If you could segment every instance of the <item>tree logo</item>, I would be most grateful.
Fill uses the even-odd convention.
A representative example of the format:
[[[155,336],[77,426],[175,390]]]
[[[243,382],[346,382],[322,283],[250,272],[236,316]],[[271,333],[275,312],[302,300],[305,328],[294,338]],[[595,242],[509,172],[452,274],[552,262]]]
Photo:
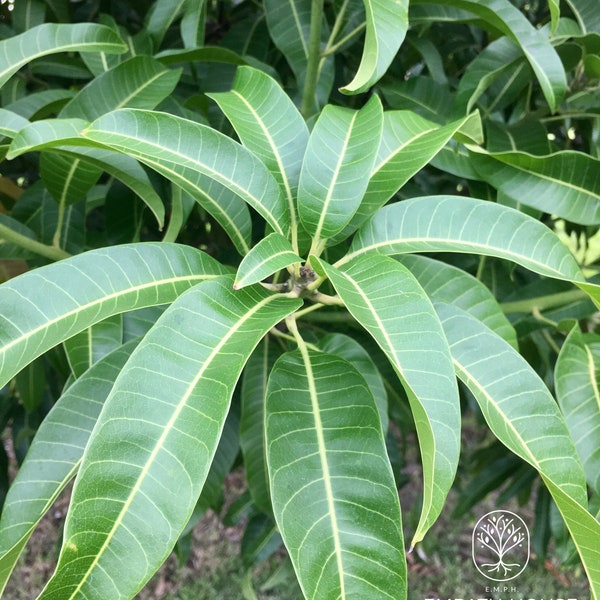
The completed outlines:
[[[497,510],[488,513],[479,519],[473,530],[472,539],[472,556],[474,564],[480,573],[487,578],[496,581],[507,581],[515,578],[523,572],[529,561],[530,537],[528,529],[524,521],[517,515],[509,511]]]

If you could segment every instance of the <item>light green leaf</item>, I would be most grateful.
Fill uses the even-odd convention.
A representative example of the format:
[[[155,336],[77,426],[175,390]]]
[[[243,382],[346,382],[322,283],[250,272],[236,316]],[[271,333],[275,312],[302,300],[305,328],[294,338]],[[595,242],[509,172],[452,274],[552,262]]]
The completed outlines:
[[[203,46],[205,37],[206,17],[206,0],[187,0],[180,26],[181,36],[185,48],[195,48]]]
[[[275,365],[268,382],[266,412],[266,433],[267,459],[274,513],[306,600],[316,600],[327,598],[406,598],[406,572],[399,502],[382,432],[377,408],[364,379],[350,363],[338,357],[303,348],[282,356]]]
[[[180,297],[165,311],[134,352],[116,381],[84,453],[65,526],[64,542],[56,571],[39,599],[72,600],[77,597],[130,598],[141,588],[167,556],[190,517],[200,494],[216,450],[236,382],[249,355],[267,331],[303,302],[268,293],[259,286],[232,292],[233,276],[219,278],[194,287]],[[127,569],[114,570],[115,559],[120,564],[127,561]],[[153,368],[160,361],[160,371]]]
[[[29,121],[21,116],[11,111],[1,108],[0,109],[0,134],[12,138],[16,135],[18,131],[28,125]]]
[[[552,111],[557,111],[567,91],[567,83],[564,69],[557,53],[544,33],[533,26],[521,11],[508,0],[489,0],[483,3],[478,0],[435,0],[435,4],[449,5],[455,8],[464,9],[476,15],[514,41],[520,46],[536,75],[548,104]],[[427,2],[430,0],[415,0],[415,4]]]
[[[42,353],[88,327],[112,315],[141,307],[169,303],[193,285],[226,272],[226,268],[207,255],[191,247],[160,243],[144,243],[94,250],[57,263],[36,269],[0,285],[0,387],[4,386],[17,372]]]
[[[275,362],[281,353],[280,347],[267,336],[260,344],[250,357],[245,368],[242,381],[241,399],[240,443],[242,449],[249,491],[256,506],[267,515],[272,513],[265,451],[264,428],[265,401],[268,377]]]
[[[304,227],[313,237],[313,249],[318,248],[321,243],[342,231],[358,208],[366,189],[379,145],[383,123],[383,109],[378,97],[374,95],[360,111],[329,105],[324,108],[311,133],[302,167],[298,192],[298,206],[300,219]]]
[[[40,426],[25,459],[7,495],[0,522],[0,592],[1,594],[19,557],[40,519],[50,508],[60,493],[76,473],[86,445],[104,402],[119,372],[127,360],[137,341],[132,341],[107,355],[84,374],[60,397]]]
[[[267,277],[295,263],[299,263],[303,260],[295,253],[288,239],[277,233],[272,233],[260,241],[243,259],[238,268],[233,288],[239,289],[261,281]]]
[[[122,314],[116,314],[84,330],[67,340],[63,344],[72,373],[76,379],[81,376],[94,364],[108,354],[122,345],[123,341],[123,333]]]
[[[58,24],[46,23],[33,28],[19,35],[0,41],[0,88],[4,85],[13,74],[17,72],[20,68],[38,57],[54,53],[74,51],[85,52],[100,52],[121,54],[127,50],[126,46],[118,36],[110,29],[102,25],[88,23],[66,24]]]
[[[61,110],[59,117],[66,118],[80,118],[91,121],[110,111],[125,107],[147,109],[153,109],[165,98],[172,93],[180,77],[181,71],[167,69],[158,61],[148,56],[143,55],[133,57],[100,75],[94,79],[87,85]]]
[[[442,510],[446,496],[452,484],[458,463],[460,442],[460,409],[457,386],[448,346],[438,318],[428,297],[410,271],[393,259],[372,254],[355,258],[340,270],[318,261],[351,314],[373,337],[391,362],[407,393],[416,425],[423,466],[424,488],[421,518],[413,537],[411,546],[420,541]]]
[[[588,483],[596,493],[600,493],[600,393],[598,389],[598,375],[600,360],[600,336],[593,334],[581,334],[578,324],[573,329],[563,344],[555,368],[555,387],[558,402],[568,426],[584,467]]]
[[[414,252],[460,252],[482,254],[510,260],[542,275],[572,281],[583,282],[584,278],[573,256],[547,226],[513,209],[493,203],[460,196],[439,195],[414,198],[381,208],[359,231],[351,244],[350,251],[339,263],[344,263],[365,252],[374,251],[386,254],[402,254]]]
[[[422,256],[409,254],[398,257],[398,260],[411,271],[431,299],[453,305],[463,310],[478,319],[495,333],[506,341],[514,348],[518,350],[518,345],[516,333],[513,327],[506,317],[493,295],[481,281],[461,269],[445,263]]]
[[[384,114],[382,138],[366,191],[360,205],[349,224],[335,240],[345,239],[394,196],[409,179],[432,160],[453,136],[465,136],[473,143],[480,143],[483,139],[480,116],[476,113],[443,126],[429,121],[410,111],[386,111]]]
[[[355,367],[365,380],[377,406],[384,436],[387,434],[389,424],[387,394],[382,377],[368,352],[353,337],[338,333],[333,333],[325,336],[319,340],[318,347],[324,352],[335,355],[347,361]]]
[[[582,152],[570,151],[563,151],[545,156],[535,156],[521,152],[486,153],[479,149],[471,154],[471,162],[481,177],[513,200],[579,224],[600,224],[600,161]]]
[[[170,178],[176,177],[176,183],[186,189],[181,181],[186,169],[196,171],[239,196],[265,218],[275,232],[285,234],[289,230],[290,220],[288,208],[275,180],[262,163],[250,152],[226,136],[210,128],[191,121],[163,113],[134,109],[122,109],[103,116],[84,131],[84,137],[134,157]]]
[[[386,0],[364,0],[366,15],[366,34],[361,62],[358,70],[352,81],[339,90],[343,92],[356,94],[364,92],[378,81],[387,70],[399,49],[405,37],[408,27],[408,0],[397,0],[393,2]]]
[[[547,485],[572,535],[590,579],[595,598],[600,588],[599,566],[600,550],[595,542],[600,534],[600,525],[587,511],[587,493],[583,469],[563,418],[553,398],[539,377],[522,357],[505,342],[465,312],[448,305],[436,304],[436,309],[442,321],[450,346],[457,374],[474,395],[489,426],[500,441],[512,451],[537,469]],[[487,349],[484,356],[481,351],[482,346]]]
[[[207,94],[217,102],[234,127],[242,143],[261,159],[276,179],[288,204],[288,209],[292,219],[292,228],[296,228],[296,214],[295,201],[302,162],[309,136],[308,129],[302,117],[289,97],[273,78],[258,70],[250,67],[238,67],[233,87],[231,92]]]

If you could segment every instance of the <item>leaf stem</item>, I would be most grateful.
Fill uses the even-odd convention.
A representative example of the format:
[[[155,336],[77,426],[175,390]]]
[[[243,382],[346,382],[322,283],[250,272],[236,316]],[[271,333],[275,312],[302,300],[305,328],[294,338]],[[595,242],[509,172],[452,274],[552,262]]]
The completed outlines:
[[[533,313],[534,309],[540,311],[560,306],[577,301],[586,299],[589,297],[583,290],[569,290],[569,291],[537,297],[529,299],[499,304],[502,310],[506,314],[512,314],[526,312]]]
[[[342,46],[353,37],[358,34],[366,27],[366,23],[363,22],[342,38],[336,43],[330,46],[328,45],[322,54],[323,58],[324,58],[334,53]]]
[[[55,261],[61,260],[71,256],[69,253],[57,247],[47,245],[32,239],[11,229],[3,224],[0,224],[0,238],[17,245],[25,249]]]
[[[308,49],[307,66],[301,105],[301,113],[306,119],[313,115],[315,111],[315,100],[321,57],[321,35],[323,15],[323,4],[324,0],[312,0],[311,5],[311,13]]]
[[[57,224],[55,232],[53,238],[53,247],[61,250],[61,239],[62,229],[64,221],[65,209],[66,208],[64,200],[59,203],[58,208],[58,213]]]

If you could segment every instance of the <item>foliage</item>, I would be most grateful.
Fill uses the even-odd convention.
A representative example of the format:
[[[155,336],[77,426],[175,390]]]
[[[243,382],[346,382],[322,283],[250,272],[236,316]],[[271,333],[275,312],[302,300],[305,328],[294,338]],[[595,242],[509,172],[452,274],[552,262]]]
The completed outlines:
[[[4,10],[0,59],[2,157],[0,255],[27,272],[0,285],[2,426],[10,425],[20,469],[6,497],[0,525],[0,589],[4,586],[39,519],[71,479],[76,478],[58,566],[39,598],[131,598],[175,548],[183,557],[190,530],[207,508],[219,506],[221,485],[241,449],[250,491],[234,508],[249,517],[242,552],[247,568],[285,544],[305,598],[406,598],[406,560],[397,485],[400,481],[398,442],[417,435],[423,470],[422,512],[409,547],[421,542],[443,508],[460,460],[461,410],[474,412],[511,454],[499,454],[512,465],[504,495],[528,496],[538,476],[553,499],[536,528],[551,525],[565,555],[579,553],[595,599],[600,598],[599,483],[598,341],[594,319],[600,300],[594,265],[577,259],[554,231],[557,220],[585,246],[600,224],[598,148],[600,21],[589,0],[539,2],[415,0],[313,0],[216,2],[165,0],[142,10],[136,2],[18,0]],[[478,489],[464,491],[464,511],[497,484],[495,469],[483,468]]]

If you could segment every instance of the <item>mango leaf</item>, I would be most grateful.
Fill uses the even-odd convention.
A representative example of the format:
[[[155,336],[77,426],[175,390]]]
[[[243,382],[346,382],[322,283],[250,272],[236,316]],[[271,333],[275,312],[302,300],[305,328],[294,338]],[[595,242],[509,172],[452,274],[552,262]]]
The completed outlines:
[[[476,113],[443,126],[429,121],[410,111],[386,111],[384,115],[382,136],[377,155],[364,196],[361,203],[349,224],[335,241],[345,239],[394,196],[408,180],[433,159],[446,145],[452,137],[460,135],[474,143],[481,143],[483,139],[480,116]]]
[[[581,31],[585,33],[592,32],[600,33],[600,16],[597,9],[598,7],[595,0],[565,0],[571,9],[581,29]]]
[[[460,442],[460,410],[457,385],[446,339],[430,300],[409,270],[396,261],[386,257],[370,254],[355,259],[338,270],[322,261],[318,262],[352,315],[372,336],[391,362],[408,396],[417,430],[423,466],[424,487],[421,517],[413,537],[411,546],[420,541],[442,510],[446,496],[452,484],[458,462]]]
[[[478,319],[495,333],[506,341],[514,348],[518,350],[518,343],[516,333],[513,327],[506,317],[495,298],[486,286],[479,280],[463,270],[448,264],[423,256],[409,254],[398,257],[399,261],[410,270],[431,299],[456,306]]]
[[[29,121],[21,116],[11,111],[1,108],[0,109],[0,134],[8,137],[13,138],[19,130],[28,125]]]
[[[185,4],[189,3],[189,0],[163,0],[152,5],[147,16],[147,20],[146,29],[152,38],[154,43],[155,48],[159,48],[166,33],[173,22],[180,16]]]
[[[60,493],[76,473],[82,456],[105,399],[108,395],[119,372],[137,344],[137,340],[120,347],[103,358],[71,385],[55,404],[40,426],[29,451],[7,495],[0,521],[0,593],[2,592],[19,557],[40,519],[50,508]]]
[[[49,54],[72,51],[87,52],[102,52],[114,54],[120,54],[128,50],[122,41],[111,29],[102,25],[86,23],[70,24],[58,24],[46,23],[33,28],[19,35],[0,41],[0,88],[4,85],[12,75],[25,65],[35,59]]]
[[[587,493],[583,469],[567,427],[556,403],[539,377],[515,350],[465,312],[449,305],[435,304],[449,342],[457,374],[474,395],[491,430],[509,449],[536,468],[547,485],[571,533],[589,577],[594,597],[600,592],[600,550],[594,542],[600,534],[600,525],[587,511]],[[484,357],[481,351],[482,347],[487,349]]]
[[[406,598],[406,571],[398,496],[386,451],[377,408],[365,381],[356,368],[342,358],[302,348],[282,356],[275,365],[268,382],[265,422],[267,458],[274,514],[283,539],[287,547],[305,597],[309,600],[328,598],[373,597]]]
[[[185,6],[180,26],[181,36],[185,48],[195,48],[203,46],[204,42],[206,21],[206,13],[205,0],[188,0]]]
[[[269,338],[265,337],[250,357],[244,370],[241,393],[240,445],[242,449],[249,491],[256,506],[266,514],[272,514],[265,450],[264,427],[265,402],[268,377],[275,362],[281,353],[280,347]]]
[[[271,233],[260,241],[243,259],[239,266],[233,288],[240,289],[249,285],[259,282],[278,271],[296,263],[300,263],[302,259],[295,253],[288,239],[277,233]]]
[[[64,542],[56,571],[39,598],[68,600],[83,595],[103,597],[131,597],[141,588],[167,556],[190,517],[202,489],[219,441],[236,381],[248,357],[263,335],[278,322],[301,305],[302,301],[271,294],[259,286],[235,292],[230,289],[234,278],[228,275],[196,286],[180,297],[166,310],[133,353],[117,379],[87,446],[73,491],[72,501],[65,525]],[[115,573],[111,567],[117,556],[119,561],[127,560],[128,568]],[[152,368],[158,361],[161,365],[161,371]]]
[[[375,363],[367,351],[353,337],[338,333],[333,333],[320,338],[318,345],[319,349],[326,353],[335,355],[351,363],[364,378],[374,399],[378,409],[383,433],[387,434],[389,424],[387,394],[384,383]]]
[[[122,315],[118,314],[101,321],[66,340],[63,344],[72,373],[76,379],[81,376],[94,364],[106,355],[121,346],[123,341],[123,332]]]
[[[360,111],[329,105],[324,108],[311,133],[303,162],[298,191],[298,205],[300,220],[306,231],[313,236],[313,249],[318,248],[323,241],[339,233],[348,223],[358,208],[366,189],[379,144],[383,125],[383,109],[378,97],[374,95]]]
[[[581,152],[571,151],[563,151],[545,156],[535,156],[521,152],[505,152],[489,154],[481,149],[471,153],[472,164],[481,177],[513,200],[576,223],[589,225],[600,223],[600,160]]]
[[[15,101],[3,107],[27,119],[40,119],[52,115],[62,108],[75,94],[74,90],[64,89],[52,89],[30,94]]]
[[[11,14],[11,20],[13,28],[17,33],[21,33],[45,22],[46,5],[42,0],[22,0],[21,2],[13,3]]]
[[[309,52],[308,46],[310,37],[311,17],[311,0],[265,0],[263,4],[270,36],[276,47],[282,52],[290,66],[296,78],[298,90],[304,89]],[[333,54],[321,60],[319,67],[316,98],[311,110],[311,115],[316,112],[317,104],[323,105],[327,103],[333,83],[334,73]],[[328,34],[326,21],[324,15],[321,27],[322,35],[322,42],[326,41]]]
[[[207,94],[215,100],[231,122],[243,144],[262,160],[277,181],[287,202],[290,215],[292,219],[292,231],[296,226],[296,214],[295,201],[302,162],[309,136],[306,123],[289,97],[275,80],[259,70],[248,67],[238,67],[233,87],[230,92]]]
[[[386,254],[401,254],[415,252],[437,252],[444,251],[482,254],[511,260],[539,274],[569,281],[584,282],[584,278],[573,256],[554,234],[543,224],[513,209],[489,202],[458,196],[439,195],[414,198],[386,206],[378,211],[358,232],[351,245],[349,252],[338,264],[346,263],[354,257],[369,251],[374,251]]]
[[[358,70],[352,81],[339,90],[343,92],[356,94],[364,92],[378,81],[387,70],[401,45],[408,29],[408,0],[403,0],[391,3],[386,0],[364,0],[366,15],[366,34],[361,62]]]
[[[567,87],[566,75],[558,54],[544,33],[533,26],[518,8],[511,4],[509,0],[492,0],[482,3],[477,0],[435,0],[436,4],[447,5],[457,8],[467,10],[476,15],[519,45],[534,71],[550,108],[554,112],[558,109],[566,93]],[[414,4],[427,3],[430,0],[416,0]]]
[[[160,243],[144,243],[94,250],[51,265],[39,268],[8,281],[0,287],[0,304],[4,307],[0,319],[0,387],[4,386],[20,370],[39,355],[88,327],[112,315],[141,307],[169,303],[190,287],[202,281],[226,273],[227,269],[209,256],[191,247]]]
[[[171,179],[186,189],[182,183],[187,169],[198,172],[239,196],[265,218],[274,231],[285,235],[289,229],[290,221],[288,208],[275,180],[262,163],[250,152],[226,136],[208,127],[168,114],[136,109],[122,109],[103,116],[96,120],[83,133],[84,137],[134,157]]]
[[[142,55],[133,57],[95,78],[72,98],[60,112],[59,117],[65,118],[76,117],[91,121],[110,111],[125,107],[147,109],[153,109],[165,98],[171,94],[180,78],[181,70],[166,69],[161,63],[151,57]]]
[[[452,94],[449,85],[440,83],[428,76],[414,76],[405,81],[399,80],[381,84],[381,90],[385,99],[392,108],[413,111],[427,119],[443,125],[452,119],[452,106],[448,99]]]
[[[555,368],[555,387],[558,402],[568,426],[584,467],[588,483],[597,494],[600,490],[600,395],[597,384],[600,359],[600,336],[593,334],[582,334],[577,324],[572,330],[561,348]]]

